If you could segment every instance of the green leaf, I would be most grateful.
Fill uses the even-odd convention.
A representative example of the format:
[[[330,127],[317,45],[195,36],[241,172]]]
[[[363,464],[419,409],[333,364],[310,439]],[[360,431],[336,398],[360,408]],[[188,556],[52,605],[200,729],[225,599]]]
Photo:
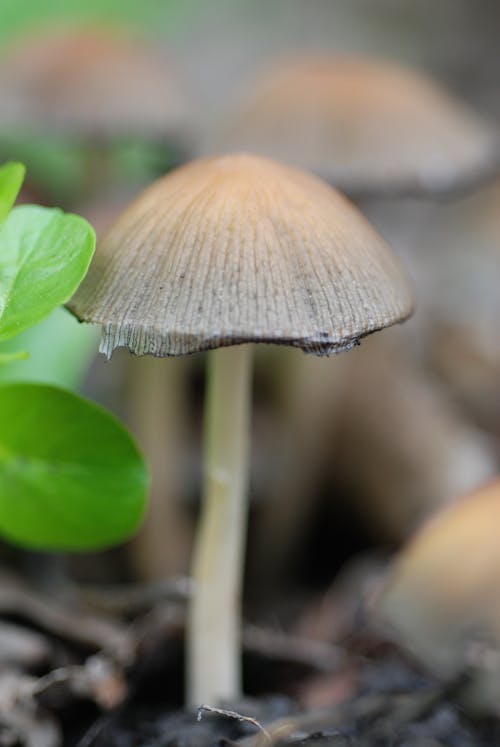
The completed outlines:
[[[146,468],[137,447],[119,422],[103,409],[66,391],[50,386],[30,384],[0,385],[0,532],[10,541],[29,548],[64,551],[87,551],[105,548],[124,540],[135,530],[142,516],[148,480]]]
[[[79,216],[62,213],[59,209],[34,206],[21,206],[13,209],[0,229],[0,341],[7,339],[44,318],[56,307],[69,299],[85,275],[95,247],[95,235],[89,224]]]
[[[20,349],[26,350],[29,355],[28,360],[14,360],[0,367],[0,383],[20,381],[52,384],[74,390],[80,387],[91,362],[95,357],[101,330],[92,325],[79,323],[72,314],[63,308],[58,308],[37,325],[29,328],[16,337],[1,343],[0,354],[8,355]]]
[[[20,163],[11,162],[0,167],[0,224],[6,219],[15,201],[23,182],[25,173],[25,167]]]

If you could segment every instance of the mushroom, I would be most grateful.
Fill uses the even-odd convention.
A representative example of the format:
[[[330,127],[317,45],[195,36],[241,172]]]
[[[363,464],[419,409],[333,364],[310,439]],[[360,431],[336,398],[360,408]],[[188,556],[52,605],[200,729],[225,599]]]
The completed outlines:
[[[264,158],[241,154],[194,161],[154,183],[127,209],[103,239],[88,275],[68,306],[79,319],[102,325],[101,351],[110,356],[115,348],[124,346],[137,355],[174,356],[209,350],[205,434],[205,453],[202,516],[194,553],[193,572],[195,591],[188,619],[188,698],[191,704],[236,698],[240,692],[239,613],[246,516],[251,378],[251,347],[245,343],[270,343],[290,345],[320,356],[351,349],[364,336],[410,316],[413,297],[397,260],[384,242],[346,199],[315,177]]]
[[[47,29],[17,40],[3,56],[0,81],[0,121],[4,130],[9,126],[26,131],[41,130],[47,133],[72,134],[87,138],[101,138],[120,135],[129,136],[139,133],[154,138],[178,132],[182,125],[185,105],[175,75],[158,55],[125,33],[109,27],[84,26],[82,27]]]
[[[373,339],[360,350],[357,360],[353,360],[348,381],[342,392],[341,404],[337,413],[337,430],[331,463],[331,477],[341,494],[347,495],[373,538],[385,543],[401,543],[429,516],[466,491],[472,490],[497,473],[497,457],[493,442],[466,418],[446,391],[425,368],[416,367],[390,333],[382,339]]]
[[[204,145],[212,152],[245,148],[311,170],[352,195],[385,237],[390,236],[419,290],[419,300],[427,299],[431,285],[426,263],[416,246],[432,218],[434,207],[429,201],[372,199],[390,196],[413,197],[463,188],[466,183],[485,177],[497,162],[498,139],[491,126],[421,73],[407,69],[396,62],[341,55],[312,53],[291,57],[268,67],[241,100],[240,106],[215,126]],[[289,570],[300,538],[316,508],[311,497],[329,465],[311,438],[305,437],[305,448],[291,437],[290,448],[295,471],[303,476],[298,481],[289,470],[259,513],[257,565],[270,563],[282,583]],[[291,422],[295,416],[294,391],[309,384],[312,391],[308,405],[308,424],[322,420],[336,421],[338,396],[331,385],[332,374],[328,366],[314,367],[307,358],[293,362],[293,385],[288,364],[285,373],[287,385],[280,388],[290,396],[283,406]],[[425,302],[419,304],[420,312],[403,333],[402,346],[415,352],[425,343],[428,316]],[[285,513],[289,530],[275,537],[276,516]],[[356,362],[347,361],[346,376],[350,367]],[[311,451],[316,464],[312,469]]]
[[[54,136],[85,145],[84,180],[87,193],[91,194],[109,180],[110,164],[110,143],[119,139],[128,143],[140,137],[143,143],[170,143],[178,152],[187,148],[186,101],[174,67],[154,50],[121,29],[97,26],[60,27],[41,30],[16,40],[3,55],[0,66],[0,129],[4,137],[18,139],[42,134],[46,147]],[[62,193],[61,200],[67,199],[67,193]],[[58,153],[62,145],[58,139]]]
[[[491,481],[465,496],[433,517],[403,549],[395,561],[377,603],[379,614],[395,631],[408,648],[433,672],[445,679],[455,681],[464,674],[468,674],[464,695],[470,703],[498,714],[498,693],[500,685],[500,606],[498,596],[500,581],[500,545],[498,541],[498,521],[500,517],[500,478]]]
[[[208,146],[213,153],[243,149],[273,157],[316,173],[351,195],[411,192],[437,192],[455,188],[465,181],[473,181],[491,170],[493,160],[498,164],[498,138],[490,126],[423,74],[392,62],[359,57],[309,55],[285,60],[264,72],[244,98],[239,108],[215,130]]]
[[[430,298],[428,359],[432,367],[444,381],[468,414],[483,427],[499,435],[500,402],[498,395],[498,379],[500,372],[500,343],[498,335],[498,322],[500,311],[498,288],[500,280],[500,181],[498,180],[476,194],[451,205],[440,205],[420,239],[428,262],[427,282]],[[441,248],[437,257],[433,250],[437,244]]]

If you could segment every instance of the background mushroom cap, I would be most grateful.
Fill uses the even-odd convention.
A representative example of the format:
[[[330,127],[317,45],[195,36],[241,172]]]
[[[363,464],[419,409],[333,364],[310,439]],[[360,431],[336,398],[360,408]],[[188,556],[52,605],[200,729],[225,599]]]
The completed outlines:
[[[422,527],[397,558],[378,602],[378,610],[383,619],[391,624],[399,636],[427,667],[438,674],[453,679],[471,671],[469,698],[497,712],[500,681],[500,660],[495,654],[500,646],[500,606],[498,596],[500,580],[500,545],[498,541],[498,521],[500,517],[500,478],[497,477],[441,511]],[[491,652],[482,662],[478,655],[478,647]]]
[[[242,149],[263,154],[312,171],[329,180],[339,188],[352,193],[390,191],[438,191],[455,188],[463,182],[476,179],[491,169],[492,157],[498,157],[498,141],[491,128],[471,111],[422,74],[389,62],[359,58],[328,56],[295,57],[270,69],[255,84],[235,114],[222,124],[209,146],[212,152]]]
[[[88,275],[68,306],[79,319],[103,325],[101,350],[109,356],[115,347],[124,346],[137,354],[178,355],[245,342],[285,343],[322,356],[350,348],[364,335],[405,319],[412,311],[412,295],[399,263],[383,240],[345,198],[315,177],[263,158],[243,154],[194,161],[154,183],[126,210],[102,240]]]
[[[169,64],[147,46],[113,29],[105,27],[83,27],[54,29],[18,40],[3,57],[0,68],[0,121],[4,129],[10,126],[29,130],[33,128],[85,136],[140,135],[158,137],[178,131],[185,117],[185,105],[177,78]]]

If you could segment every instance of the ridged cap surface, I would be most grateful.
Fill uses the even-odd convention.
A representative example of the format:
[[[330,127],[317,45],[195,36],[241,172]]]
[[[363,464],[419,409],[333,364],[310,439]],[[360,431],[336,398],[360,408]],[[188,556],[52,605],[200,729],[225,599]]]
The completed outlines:
[[[424,75],[389,62],[358,58],[312,56],[293,58],[268,70],[253,86],[237,111],[219,126],[207,146],[210,152],[250,151],[275,158],[299,167],[309,169],[341,189],[352,193],[386,191],[440,191],[459,187],[462,183],[478,179],[492,169],[492,160],[498,160],[498,140],[492,129],[470,110]]]
[[[68,306],[79,319],[103,325],[101,351],[109,356],[116,347],[124,346],[136,354],[178,355],[245,342],[286,343],[323,356],[352,347],[362,336],[402,320],[411,313],[413,298],[400,265],[383,240],[343,196],[313,176],[266,159],[244,154],[194,161],[157,181],[128,208],[101,241],[88,274]]]

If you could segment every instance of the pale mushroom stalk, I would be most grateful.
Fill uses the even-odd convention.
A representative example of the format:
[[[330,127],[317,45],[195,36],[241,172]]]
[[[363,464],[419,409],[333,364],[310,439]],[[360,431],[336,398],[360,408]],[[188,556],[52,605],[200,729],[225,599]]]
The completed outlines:
[[[196,539],[192,569],[195,593],[188,615],[187,638],[188,663],[187,678],[187,699],[192,706],[234,699],[241,694],[240,633],[242,577],[247,518],[247,495],[249,464],[249,443],[251,396],[251,350],[247,344],[211,351],[208,356],[204,443],[204,465],[201,518]]]

